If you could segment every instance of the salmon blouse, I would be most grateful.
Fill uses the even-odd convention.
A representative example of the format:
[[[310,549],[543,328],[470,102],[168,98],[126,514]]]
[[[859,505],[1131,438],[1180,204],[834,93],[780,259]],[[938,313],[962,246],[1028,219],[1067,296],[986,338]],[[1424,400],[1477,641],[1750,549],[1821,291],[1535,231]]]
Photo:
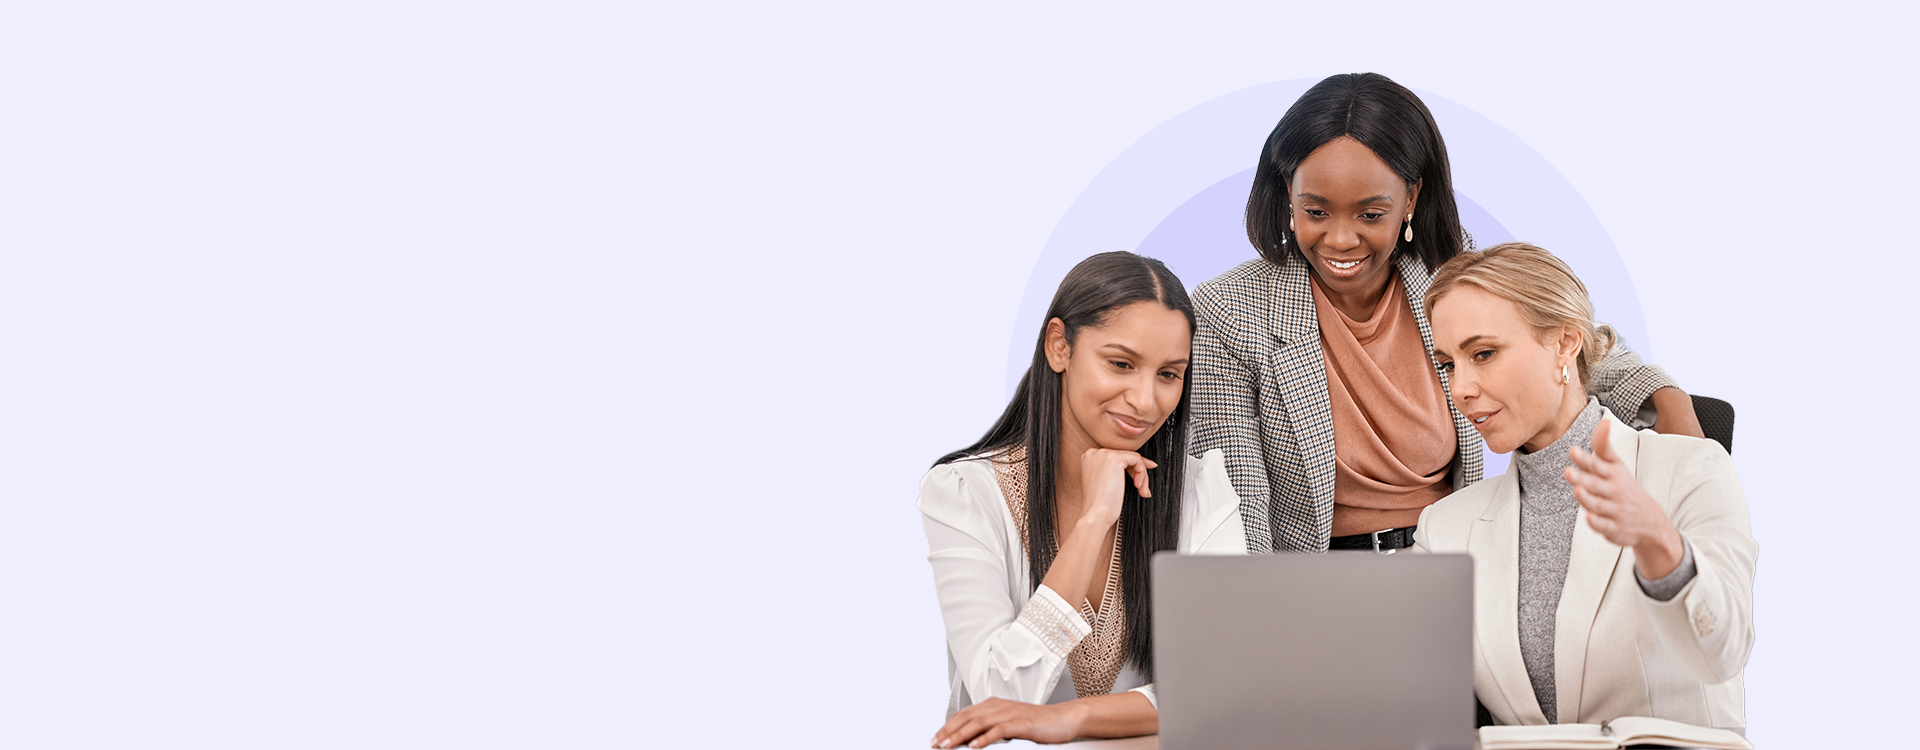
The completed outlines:
[[[1333,305],[1316,277],[1312,282],[1328,385],[1336,458],[1332,535],[1338,537],[1415,525],[1422,509],[1450,493],[1448,472],[1457,450],[1457,434],[1444,392],[1427,351],[1398,272],[1367,319],[1355,321]]]

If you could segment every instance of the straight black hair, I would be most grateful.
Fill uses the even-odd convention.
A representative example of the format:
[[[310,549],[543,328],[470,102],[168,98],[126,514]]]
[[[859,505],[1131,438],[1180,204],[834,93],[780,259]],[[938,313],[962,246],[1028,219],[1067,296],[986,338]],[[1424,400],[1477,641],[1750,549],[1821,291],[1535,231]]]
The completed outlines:
[[[1180,401],[1164,423],[1137,452],[1158,464],[1148,475],[1152,498],[1141,498],[1131,483],[1126,485],[1122,511],[1120,591],[1126,610],[1127,658],[1147,681],[1153,680],[1150,558],[1157,551],[1177,549],[1187,443],[1187,413],[1192,379],[1183,379]],[[1055,483],[1059,462],[1065,458],[1059,454],[1063,408],[1063,379],[1045,359],[1046,327],[1043,323],[1029,368],[1004,412],[980,441],[938,459],[935,466],[965,459],[977,459],[1019,446],[1027,447],[1028,548],[1030,589],[1038,589],[1057,551]],[[1196,314],[1184,286],[1162,262],[1127,252],[1108,252],[1083,260],[1066,275],[1047,310],[1046,321],[1061,320],[1070,346],[1082,328],[1102,326],[1115,310],[1135,302],[1152,301],[1184,314],[1192,332]]]
[[[1350,136],[1368,148],[1408,184],[1421,186],[1413,223],[1414,240],[1398,239],[1394,256],[1412,252],[1430,271],[1464,250],[1464,239],[1450,177],[1450,166],[1443,139],[1429,110],[1410,90],[1377,73],[1337,74],[1314,85],[1287,110],[1263,146],[1244,218],[1249,239],[1263,259],[1282,266],[1294,259],[1305,260],[1289,226],[1290,208],[1289,186],[1300,164],[1317,148],[1342,136]]]

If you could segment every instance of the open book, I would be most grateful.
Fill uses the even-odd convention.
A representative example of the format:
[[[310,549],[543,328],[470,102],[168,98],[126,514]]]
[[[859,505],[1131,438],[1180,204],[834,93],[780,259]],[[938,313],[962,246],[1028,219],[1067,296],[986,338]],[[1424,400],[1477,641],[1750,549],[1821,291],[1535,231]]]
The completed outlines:
[[[1728,730],[1703,727],[1662,719],[1643,717],[1621,717],[1602,724],[1572,724],[1493,726],[1479,728],[1481,750],[1608,750],[1636,745],[1653,745],[1684,748],[1707,748],[1715,750],[1752,750],[1752,745],[1737,733]]]

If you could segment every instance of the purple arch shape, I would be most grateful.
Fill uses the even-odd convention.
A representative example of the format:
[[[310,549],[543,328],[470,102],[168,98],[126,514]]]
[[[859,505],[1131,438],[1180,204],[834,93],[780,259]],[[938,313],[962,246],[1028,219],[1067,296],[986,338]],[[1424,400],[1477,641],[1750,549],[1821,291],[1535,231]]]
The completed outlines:
[[[1131,250],[1162,259],[1191,288],[1255,254],[1243,235],[1242,212],[1261,144],[1287,107],[1318,79],[1294,79],[1247,88],[1204,102],[1156,127],[1127,148],[1098,173],[1062,217],[1032,269],[1010,336],[1005,383],[1009,396],[1030,360],[1033,342],[1055,287],[1073,265],[1092,254],[1118,249]],[[1418,92],[1437,120],[1448,145],[1462,219],[1482,247],[1518,238],[1544,247],[1568,261],[1592,291],[1598,318],[1613,325],[1646,360],[1654,359],[1633,282],[1602,223],[1569,182],[1550,163],[1512,133],[1470,109],[1428,92]]]

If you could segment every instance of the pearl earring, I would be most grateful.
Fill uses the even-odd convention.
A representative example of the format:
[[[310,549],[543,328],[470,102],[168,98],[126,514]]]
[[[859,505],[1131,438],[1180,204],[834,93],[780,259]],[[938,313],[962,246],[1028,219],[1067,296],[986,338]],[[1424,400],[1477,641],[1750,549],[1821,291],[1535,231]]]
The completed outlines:
[[[1411,242],[1414,238],[1411,223],[1413,215],[1410,213],[1406,215],[1406,227],[1403,236],[1406,241]]]
[[[1561,384],[1566,385],[1570,384],[1570,377],[1568,373],[1567,365],[1563,365],[1562,372]]]

